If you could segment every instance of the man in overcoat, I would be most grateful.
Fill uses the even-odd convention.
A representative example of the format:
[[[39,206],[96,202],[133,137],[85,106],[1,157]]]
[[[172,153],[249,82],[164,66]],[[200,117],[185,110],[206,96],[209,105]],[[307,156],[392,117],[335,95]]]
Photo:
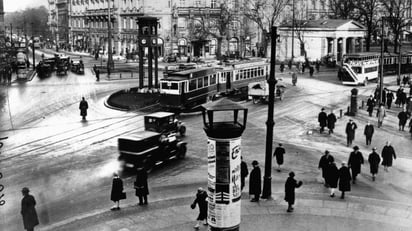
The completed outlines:
[[[137,170],[136,179],[134,183],[135,193],[135,194],[139,199],[139,205],[148,204],[147,197],[147,196],[149,193],[148,187],[147,172],[143,167],[138,167]]]
[[[200,187],[197,192],[196,197],[192,204],[191,203],[191,207],[193,210],[196,206],[196,204],[198,205],[199,209],[199,214],[197,218],[197,222],[194,228],[197,229],[200,227],[200,223],[203,219],[204,223],[202,224],[207,225],[207,214],[208,206],[207,197],[208,197],[207,193],[204,189]]]
[[[250,202],[258,202],[261,192],[261,172],[260,168],[258,164],[258,161],[254,160],[252,163],[253,168],[250,174],[249,185],[249,193],[250,195],[254,195],[254,198],[250,200],[252,201]]]
[[[373,110],[375,106],[375,100],[371,94],[367,101],[367,110],[369,114],[370,118],[372,116]]]
[[[341,199],[344,199],[345,195],[345,192],[351,191],[351,187],[350,183],[351,177],[349,169],[346,165],[346,162],[342,162],[342,165],[340,169],[339,170],[339,191],[341,191]]]
[[[348,166],[351,170],[352,172],[352,176],[353,184],[357,183],[356,182],[356,178],[359,173],[361,173],[361,165],[364,163],[364,159],[362,154],[359,150],[359,147],[355,145],[353,149],[354,151],[350,153],[349,159],[348,162]]]
[[[285,149],[282,147],[282,143],[279,143],[279,146],[275,148],[274,154],[273,154],[276,159],[277,165],[278,163],[278,167],[277,171],[280,172],[281,170],[281,165],[283,164],[284,160]]]
[[[364,134],[366,138],[366,145],[370,145],[371,143],[372,138],[374,133],[374,126],[368,121],[366,125],[365,126],[364,130]]]
[[[82,97],[82,99],[79,105],[80,115],[81,115],[83,120],[85,120],[87,115],[88,104],[84,97]]]
[[[330,163],[327,169],[326,179],[325,179],[330,189],[330,197],[334,197],[335,195],[335,190],[337,187],[339,176],[339,172],[337,167],[334,161]]]
[[[330,163],[334,162],[334,158],[327,149],[324,153],[321,158],[318,165],[318,169],[322,169],[322,176],[324,179],[324,185],[327,186],[326,178],[327,174],[327,171]]]
[[[381,103],[377,111],[378,123],[378,128],[382,126],[384,118],[386,117],[386,110],[382,103]]]
[[[285,201],[288,202],[288,207],[287,212],[293,212],[294,208],[293,207],[295,200],[295,188],[299,188],[302,184],[302,181],[297,182],[294,178],[295,174],[294,172],[290,172],[288,177],[285,183]]]
[[[245,185],[245,179],[248,175],[249,174],[248,169],[248,167],[245,161],[243,161],[243,157],[241,157],[241,189],[242,191]]]
[[[328,118],[326,113],[323,111],[326,109],[322,108],[320,113],[318,115],[318,120],[320,127],[320,133],[323,133],[324,129],[327,125]]]
[[[391,107],[392,101],[393,103],[394,96],[393,92],[389,90],[388,91],[386,99],[387,98],[386,104],[387,102],[387,108],[390,109]]]
[[[352,144],[352,143],[355,138],[355,132],[357,128],[356,122],[355,124],[352,119],[349,119],[349,122],[347,123],[345,131],[347,136],[347,146],[353,145]]]
[[[375,181],[375,177],[378,172],[379,166],[379,164],[381,160],[380,156],[376,153],[376,148],[375,146],[372,150],[372,153],[369,154],[368,160],[370,167],[370,173],[372,174],[372,178],[374,182]]]
[[[408,115],[406,111],[404,110],[406,109],[402,109],[402,111],[398,113],[399,125],[399,131],[404,131],[404,128],[408,118]]]
[[[327,117],[327,126],[329,130],[329,134],[335,133],[334,132],[335,124],[337,120],[337,119],[334,113],[333,114],[333,110],[332,109],[330,113]]]
[[[383,147],[381,155],[382,159],[382,165],[384,166],[384,170],[387,171],[388,171],[388,167],[392,166],[393,159],[396,159],[396,154],[394,148],[391,146],[389,141],[387,141],[385,146]]]
[[[21,203],[21,214],[23,218],[23,220],[24,228],[28,231],[33,231],[35,226],[39,224],[39,222],[37,214],[35,207],[36,203],[35,198],[31,195],[29,195],[29,189],[25,186],[22,190],[23,197]]]
[[[113,177],[111,195],[111,200],[116,203],[116,206],[112,207],[111,210],[120,210],[119,204],[120,200],[125,199],[126,199],[126,196],[124,192],[123,191],[123,181],[120,179],[118,174],[114,172]]]

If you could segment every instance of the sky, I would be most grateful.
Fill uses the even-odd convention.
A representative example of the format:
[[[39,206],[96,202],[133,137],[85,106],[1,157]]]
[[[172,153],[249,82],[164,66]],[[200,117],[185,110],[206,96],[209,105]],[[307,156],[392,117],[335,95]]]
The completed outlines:
[[[35,7],[43,5],[47,7],[47,4],[48,0],[3,0],[5,13],[6,12],[11,12],[21,10],[23,10],[28,7]]]

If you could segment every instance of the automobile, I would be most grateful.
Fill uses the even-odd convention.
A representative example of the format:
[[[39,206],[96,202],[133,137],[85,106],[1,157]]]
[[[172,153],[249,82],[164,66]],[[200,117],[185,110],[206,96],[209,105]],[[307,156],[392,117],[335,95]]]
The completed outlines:
[[[185,136],[186,132],[186,128],[183,122],[179,120],[176,118],[176,114],[171,112],[154,112],[156,113],[149,114],[144,116],[144,126],[146,131],[151,131],[160,133],[164,134],[173,133],[179,133],[181,137],[182,136]]]
[[[268,102],[269,94],[269,84],[266,81],[262,81],[258,82],[248,83],[248,95],[249,99],[252,99],[254,104],[258,103],[259,102]],[[278,79],[278,83],[275,86],[275,99],[277,98],[281,100],[283,99],[283,95],[286,87],[282,81],[282,79]]]
[[[71,71],[77,74],[84,74],[84,65],[82,61],[80,60],[72,60],[71,65]]]
[[[142,131],[118,138],[118,145],[119,155],[118,159],[123,169],[135,169],[139,167],[145,168],[147,172],[150,172],[155,166],[173,158],[182,159],[185,157],[187,149],[187,143],[177,138],[175,133],[171,133],[167,135],[151,131]]]

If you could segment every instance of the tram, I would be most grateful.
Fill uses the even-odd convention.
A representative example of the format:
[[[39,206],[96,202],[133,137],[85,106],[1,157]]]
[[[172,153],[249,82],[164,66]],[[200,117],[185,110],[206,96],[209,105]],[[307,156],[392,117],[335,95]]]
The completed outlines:
[[[17,79],[20,80],[27,80],[27,75],[28,71],[26,63],[26,55],[24,51],[24,49],[18,49],[16,57],[17,57],[16,61],[17,69]]]
[[[269,64],[264,60],[255,60],[253,61],[246,61],[234,64],[229,64],[223,67],[208,67],[192,69],[169,73],[164,78],[160,80],[160,104],[163,108],[170,109],[189,109],[197,106],[220,94],[227,93],[246,88],[247,89],[249,83],[265,80],[267,75],[269,75]]]

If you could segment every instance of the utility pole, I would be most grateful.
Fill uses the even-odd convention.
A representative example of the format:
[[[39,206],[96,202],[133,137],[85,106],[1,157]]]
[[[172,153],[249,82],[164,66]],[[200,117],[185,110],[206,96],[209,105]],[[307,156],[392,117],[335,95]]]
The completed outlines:
[[[31,23],[33,33],[32,31],[32,53],[33,59],[33,63],[32,67],[33,65],[33,70],[35,70],[35,65],[36,67],[35,62],[35,53],[34,38],[34,23]]]
[[[383,72],[384,72],[383,68],[384,64],[383,65],[384,57],[384,17],[382,17],[381,20],[381,30],[382,28],[381,35],[381,46],[380,63],[380,73],[379,90],[379,96],[380,96],[378,101],[380,106],[381,102],[382,104],[383,84]]]
[[[294,36],[295,20],[295,0],[292,0],[292,47],[291,62],[293,65],[294,53]]]
[[[401,73],[402,57],[401,53],[402,39],[402,33],[400,33],[399,38],[399,50],[398,65],[398,78],[401,79]]]
[[[110,3],[111,1],[109,0],[108,3],[108,56],[107,69],[109,74],[110,72],[110,70],[115,67],[114,66],[112,54],[112,43],[111,38],[112,40],[111,25],[111,8]]]
[[[274,98],[275,86],[277,82],[275,75],[276,49],[277,31],[277,27],[273,26],[271,32],[271,56],[270,71],[270,75],[268,79],[269,91],[268,116],[266,124],[267,128],[266,139],[265,166],[265,172],[263,185],[262,198],[267,199],[271,199],[271,184],[272,162],[272,154],[273,132],[273,128],[275,123],[273,119],[274,113]]]

